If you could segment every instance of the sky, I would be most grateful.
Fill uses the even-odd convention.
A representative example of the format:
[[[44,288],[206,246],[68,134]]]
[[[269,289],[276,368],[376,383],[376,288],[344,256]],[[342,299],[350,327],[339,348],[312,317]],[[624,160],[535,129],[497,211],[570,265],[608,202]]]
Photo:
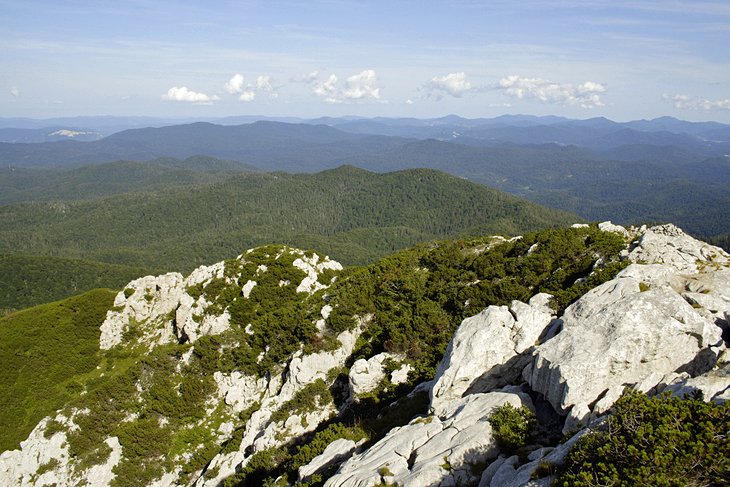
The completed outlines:
[[[553,1],[522,0],[382,1],[316,0],[301,1],[41,0],[0,0],[0,117],[42,118],[101,115],[204,118],[243,115],[304,117],[337,116],[437,117],[452,114],[473,118],[513,114],[558,115],[581,119],[602,116],[618,121],[669,116],[696,121],[713,120],[730,124],[730,0],[575,0]]]

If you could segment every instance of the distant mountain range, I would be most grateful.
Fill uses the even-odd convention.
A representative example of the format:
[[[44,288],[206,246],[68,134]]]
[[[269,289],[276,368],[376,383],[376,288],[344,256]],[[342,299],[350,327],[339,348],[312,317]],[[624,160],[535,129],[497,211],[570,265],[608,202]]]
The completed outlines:
[[[421,167],[440,170],[521,196],[541,204],[572,211],[590,220],[614,220],[626,224],[643,221],[673,221],[694,234],[710,239],[730,233],[730,165],[730,126],[712,122],[695,123],[669,118],[618,123],[602,118],[571,120],[559,117],[505,116],[492,119],[466,119],[451,116],[430,120],[374,118],[322,118],[300,123],[261,121],[240,125],[219,125],[206,122],[125,130],[92,142],[0,143],[0,165],[15,168],[12,177],[0,178],[1,202],[69,197],[69,192],[50,189],[48,181],[59,181],[62,187],[71,179],[94,171],[82,166],[119,160],[152,161],[167,158],[185,159],[202,155],[246,164],[245,169],[258,168],[263,171],[316,172],[348,164],[379,173]],[[132,178],[119,168],[116,175],[97,175],[95,184],[119,186],[118,180]],[[225,174],[212,175],[204,171],[194,176],[181,174],[174,184],[209,181]],[[150,190],[174,179],[170,172],[163,179],[136,188]],[[22,172],[23,168],[52,168],[54,172]],[[72,167],[77,173],[62,176],[57,171]],[[220,120],[224,122],[239,122],[246,117]],[[244,169],[231,166],[227,169],[234,173]],[[212,166],[220,169],[220,163],[209,161]],[[78,194],[85,193],[80,182]]]

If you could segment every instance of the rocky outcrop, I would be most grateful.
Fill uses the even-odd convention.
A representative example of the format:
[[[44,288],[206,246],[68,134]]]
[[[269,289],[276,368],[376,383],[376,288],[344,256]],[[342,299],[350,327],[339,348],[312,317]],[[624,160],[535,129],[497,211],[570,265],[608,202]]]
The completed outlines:
[[[495,389],[513,381],[531,358],[526,352],[533,347],[552,321],[551,311],[545,304],[549,295],[538,295],[527,304],[514,300],[510,306],[490,306],[478,314],[464,320],[455,333],[436,372],[434,385],[431,394],[431,405],[433,413],[442,416],[449,408],[450,403],[461,398],[465,393],[483,392]]]
[[[7,486],[78,485],[87,485],[91,487],[107,487],[115,476],[113,469],[121,460],[121,447],[117,437],[106,438],[105,442],[109,449],[108,457],[100,464],[91,466],[84,470],[76,469],[70,459],[66,431],[59,431],[52,434],[46,431],[51,418],[45,418],[34,429],[25,441],[21,442],[19,450],[7,451],[0,454],[0,485]],[[61,415],[57,415],[54,420],[70,429],[74,428],[73,421]]]
[[[360,331],[359,327],[354,330],[341,333],[338,337],[341,346],[330,352],[326,351],[308,355],[298,353],[289,361],[288,369],[283,376],[283,381],[275,377],[263,382],[252,379],[239,378],[240,383],[247,387],[255,383],[251,391],[245,391],[240,395],[247,399],[238,399],[238,393],[232,388],[219,389],[219,393],[236,406],[236,410],[244,410],[243,406],[252,404],[251,397],[261,402],[259,408],[246,423],[243,437],[237,450],[231,453],[218,455],[213,458],[208,467],[208,471],[215,471],[216,475],[207,475],[196,482],[196,486],[216,486],[224,479],[233,474],[247,463],[253,453],[283,444],[290,440],[315,429],[322,422],[329,418],[337,412],[333,404],[322,404],[313,411],[305,411],[292,413],[283,421],[275,422],[271,420],[272,415],[288,401],[292,399],[296,393],[319,379],[325,380],[331,370],[342,367],[353,350]]]
[[[143,331],[146,335],[145,342],[150,344],[171,342],[174,338],[172,327],[158,326],[161,321],[169,320],[166,315],[176,310],[184,293],[184,280],[182,275],[178,273],[170,273],[159,276],[148,276],[137,279],[129,283],[126,288],[115,296],[114,308],[107,313],[107,318],[101,326],[100,349],[106,350],[122,343],[124,333],[130,330],[130,326],[136,327],[148,324]]]
[[[532,408],[532,403],[526,394],[516,391],[473,394],[451,403],[451,408],[445,411],[443,420],[433,415],[414,419],[407,425],[393,429],[381,440],[362,453],[355,455],[343,464],[335,475],[326,482],[325,487],[366,487],[379,485],[384,482],[406,487],[430,485],[468,485],[479,480],[479,474],[474,474],[475,466],[482,465],[498,455],[498,449],[493,438],[488,418],[496,408],[508,403],[515,407],[526,406]]]
[[[589,429],[583,429],[565,442],[553,447],[540,448],[530,453],[525,464],[520,465],[519,456],[506,457],[502,454],[483,471],[478,487],[504,487],[541,486],[548,487],[554,478],[549,475],[545,476],[537,470],[541,464],[550,465],[553,470],[559,465],[563,464],[571,448],[583,436],[588,433]]]
[[[339,470],[325,485],[366,487],[388,482],[404,486],[441,485],[471,485],[489,486],[548,485],[552,479],[544,476],[544,464],[559,465],[575,441],[589,430],[581,428],[596,418],[599,423],[628,384],[651,394],[665,390],[682,397],[701,391],[707,401],[723,402],[730,398],[730,361],[722,339],[723,330],[730,332],[730,256],[719,249],[694,240],[672,225],[630,230],[607,222],[600,228],[637,239],[623,255],[633,263],[611,280],[586,293],[557,318],[550,309],[551,295],[537,294],[527,303],[513,301],[507,306],[491,306],[464,320],[456,330],[433,379],[416,389],[430,392],[430,413],[395,428],[363,452],[353,440],[338,439],[298,472],[300,481],[339,465]],[[326,258],[284,247],[266,263],[248,262],[250,252],[238,257],[239,276],[223,263],[197,268],[187,279],[176,273],[138,279],[119,294],[101,329],[100,346],[105,349],[130,345],[134,351],[172,342],[187,343],[172,360],[179,361],[170,368],[180,374],[208,341],[200,338],[209,335],[235,336],[221,350],[237,347],[262,330],[244,320],[232,335],[229,310],[211,289],[226,287],[242,303],[255,303],[259,293],[289,285],[306,299],[328,286],[321,278],[342,267]],[[187,427],[205,429],[217,445],[235,437],[204,469],[186,478],[188,484],[211,487],[245,468],[254,453],[277,447],[306,434],[341,412],[325,390],[311,407],[293,406],[298,394],[314,384],[330,384],[346,367],[362,330],[369,324],[367,316],[353,329],[337,335],[339,346],[306,355],[303,347],[272,364],[262,376],[250,375],[230,367],[218,372],[206,371],[211,391],[202,402],[208,417]],[[113,468],[125,458],[117,437],[101,438],[112,452],[105,462],[78,473],[69,455],[66,432],[47,433],[47,417],[17,450],[0,455],[0,485],[76,484],[107,485],[113,479]],[[508,456],[498,450],[488,419],[495,409],[508,403],[516,407],[525,406],[551,418],[555,431],[582,431],[566,443],[553,447],[533,444],[518,456]],[[350,398],[385,388],[384,384],[408,382],[408,357],[383,353],[355,361],[348,371]],[[307,329],[328,340],[327,320],[333,309],[319,293],[306,306],[315,327]],[[273,274],[274,261],[285,255],[294,274]],[[167,486],[180,482],[175,471],[166,473],[152,485]],[[246,359],[261,358],[269,349],[263,345]],[[343,408],[352,406],[342,382]],[[190,449],[174,460],[182,462],[194,455]],[[68,429],[74,428],[71,420],[58,416]],[[145,387],[142,380],[136,385],[141,397]]]
[[[220,262],[209,266],[202,266],[193,271],[186,279],[180,273],[171,273],[159,276],[147,276],[131,282],[115,297],[114,308],[107,313],[106,321],[101,325],[100,348],[105,350],[122,344],[125,334],[133,330],[137,342],[146,344],[150,349],[159,344],[178,342],[194,343],[200,336],[221,334],[230,327],[230,315],[225,308],[216,313],[206,312],[212,304],[205,294],[191,295],[189,291],[197,287],[201,289],[215,279],[224,279],[226,285],[239,287],[241,296],[248,300],[257,283],[255,278],[268,271],[267,265],[261,263],[250,278],[225,277],[225,262]],[[328,257],[321,258],[315,253],[309,255],[298,249],[283,247],[276,256],[267,256],[277,261],[285,252],[297,257],[292,262],[293,267],[304,273],[304,277],[297,284],[296,292],[311,294],[327,287],[330,283],[322,283],[318,280],[323,271],[342,271],[342,265]],[[236,265],[245,264],[250,251],[236,258]],[[295,285],[287,281],[283,281],[279,285]]]
[[[563,327],[559,335],[536,348],[534,361],[523,371],[523,376],[533,390],[542,393],[557,410],[570,415],[565,431],[586,423],[590,418],[607,410],[627,385],[636,385],[647,391],[675,372],[688,372],[692,377],[713,368],[718,353],[724,347],[717,315],[724,315],[728,289],[722,286],[727,270],[719,267],[730,261],[722,250],[692,239],[674,226],[666,225],[644,230],[628,257],[643,262],[630,265],[614,279],[588,292],[566,310],[562,317]],[[701,289],[703,298],[692,300],[695,293],[688,294],[688,289]],[[711,303],[711,309],[704,308],[700,302]]]
[[[349,382],[350,394],[352,398],[357,399],[358,395],[370,392],[376,389],[387,375],[387,364],[389,361],[396,364],[400,364],[404,360],[404,356],[383,352],[367,359],[358,359],[352,366],[349,373]],[[389,379],[391,383],[396,385],[406,382],[408,373],[411,369],[410,364],[405,364],[390,373]]]
[[[712,246],[706,243],[693,238],[674,225],[666,224],[645,229],[641,233],[639,238],[629,256],[632,262],[641,263],[651,263],[668,265],[680,273],[697,273],[701,268],[728,264],[730,260],[730,256],[720,248]]]

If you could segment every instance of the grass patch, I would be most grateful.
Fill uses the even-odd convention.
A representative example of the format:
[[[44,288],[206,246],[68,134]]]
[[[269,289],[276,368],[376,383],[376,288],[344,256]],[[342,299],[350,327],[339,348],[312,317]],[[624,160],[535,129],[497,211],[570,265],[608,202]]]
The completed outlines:
[[[42,305],[19,312],[0,319],[0,369],[4,371],[0,376],[0,438],[0,450],[16,449],[41,419],[59,409],[85,385],[75,381],[78,376],[92,372],[100,362],[99,345],[99,328],[112,304],[116,293],[110,290],[100,289],[61,301]]]

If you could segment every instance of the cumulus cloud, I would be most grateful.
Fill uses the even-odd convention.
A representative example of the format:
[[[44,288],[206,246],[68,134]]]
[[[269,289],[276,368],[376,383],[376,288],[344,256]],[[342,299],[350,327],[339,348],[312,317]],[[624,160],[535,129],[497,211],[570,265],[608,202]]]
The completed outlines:
[[[369,98],[379,100],[380,98],[380,89],[377,85],[377,76],[374,70],[365,70],[349,77],[345,81],[344,86],[338,86],[339,79],[335,74],[331,74],[325,81],[319,81],[314,84],[313,90],[314,94],[322,98],[328,103],[342,103],[349,100],[360,100]]]
[[[231,94],[236,94],[240,93],[244,91],[244,76],[240,74],[235,74],[224,86],[226,91]]]
[[[511,75],[500,80],[496,88],[514,98],[521,99],[535,99],[544,103],[568,105],[578,105],[584,108],[590,108],[604,105],[601,95],[607,92],[606,87],[599,83],[588,81],[578,85],[556,83],[542,78],[527,78],[516,75]]]
[[[458,72],[439,77],[438,76],[434,77],[428,82],[426,87],[429,91],[429,94],[434,97],[439,98],[446,94],[459,98],[465,94],[474,90],[472,84],[468,81],[464,72]]]
[[[253,91],[244,91],[240,94],[239,99],[240,101],[249,102],[254,100],[257,94]]]
[[[331,103],[337,103],[342,102],[338,95],[337,84],[338,80],[337,75],[331,74],[325,82],[317,82],[314,87],[314,94],[325,99],[326,102]]]
[[[365,70],[360,73],[349,77],[346,79],[346,87],[342,94],[346,99],[358,99],[367,98],[380,99],[379,88],[376,86],[377,82],[376,74],[374,70]]]
[[[239,100],[245,102],[253,101],[261,92],[267,92],[272,99],[278,97],[276,91],[279,87],[273,84],[270,76],[266,75],[261,75],[257,76],[254,82],[247,84],[243,75],[236,73],[224,86],[225,90],[230,94],[237,95]]]
[[[10,90],[10,94],[14,97],[16,98],[20,97],[21,93],[18,87],[16,86],[12,86]]]
[[[687,95],[677,94],[675,95],[663,95],[662,99],[672,101],[675,108],[693,110],[730,110],[730,99],[715,100],[711,100],[698,97],[691,97]]]
[[[199,104],[209,104],[219,99],[216,95],[210,96],[206,94],[193,91],[184,86],[180,87],[175,86],[169,89],[166,94],[162,94],[162,98],[166,100],[191,102]]]

